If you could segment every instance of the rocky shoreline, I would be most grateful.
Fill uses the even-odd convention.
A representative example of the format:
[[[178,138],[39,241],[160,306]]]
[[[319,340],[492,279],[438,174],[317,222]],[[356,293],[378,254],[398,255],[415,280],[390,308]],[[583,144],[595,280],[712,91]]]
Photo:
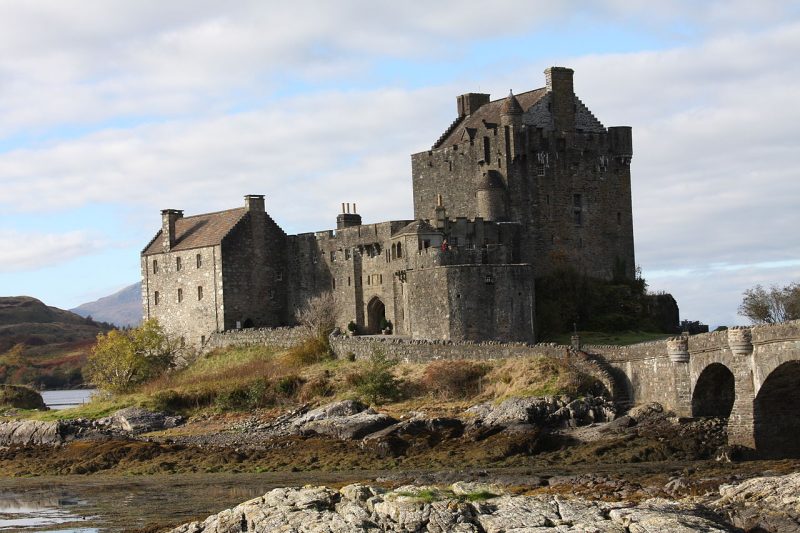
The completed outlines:
[[[393,532],[524,533],[538,531],[618,533],[670,532],[675,533],[691,532],[776,531],[783,532],[800,531],[800,474],[755,478],[736,485],[722,485],[716,494],[672,500],[652,498],[641,501],[606,502],[555,494],[509,494],[502,486],[459,482],[446,487],[409,485],[387,490],[380,487],[355,484],[337,490],[324,487],[280,488],[209,517],[202,522],[192,522],[173,529],[172,533],[271,531],[318,533],[334,533],[378,531]]]
[[[8,421],[0,423],[0,473],[7,476],[229,472],[307,472],[313,481],[315,472],[349,472],[347,483],[361,478],[351,473],[365,471],[361,483],[339,491],[327,488],[280,489],[201,523],[184,526],[180,531],[241,531],[233,526],[259,529],[271,520],[288,520],[288,531],[484,531],[685,531],[791,531],[800,515],[794,490],[800,491],[800,461],[742,461],[741,451],[726,446],[725,419],[679,419],[656,404],[643,405],[619,417],[614,405],[603,398],[511,398],[498,404],[485,403],[453,410],[379,411],[350,399],[316,407],[307,405],[288,411],[181,418],[130,407],[100,420]],[[304,524],[312,518],[330,526],[309,529]],[[368,478],[366,471],[382,472],[379,478]]]

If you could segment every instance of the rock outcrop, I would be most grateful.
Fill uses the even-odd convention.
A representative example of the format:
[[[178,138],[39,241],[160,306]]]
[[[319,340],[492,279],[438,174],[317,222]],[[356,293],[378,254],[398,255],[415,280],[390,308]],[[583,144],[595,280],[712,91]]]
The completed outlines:
[[[0,446],[58,445],[64,442],[65,438],[64,424],[58,421],[47,422],[43,421],[25,420],[17,421],[0,422]]]
[[[109,417],[98,420],[98,424],[107,426],[112,429],[137,434],[146,433],[179,426],[183,421],[183,417],[177,416],[171,416],[158,412],[154,412],[138,407],[129,407],[117,411]]]
[[[572,427],[611,420],[615,417],[614,404],[601,397],[593,397],[574,399],[567,397],[531,397],[529,398],[509,398],[498,405],[488,402],[474,406],[466,411],[473,416],[483,425],[490,426],[507,426],[517,424],[531,424],[539,426],[560,427]]]
[[[338,491],[324,487],[280,488],[199,522],[189,523],[174,529],[172,533],[270,531],[321,533],[370,532],[500,533],[511,532],[521,533],[537,531],[621,533],[667,531],[680,533],[699,532],[723,532],[732,530],[707,517],[708,511],[695,505],[652,498],[639,504],[598,502],[550,495],[524,496],[503,495],[478,487],[472,492],[462,486],[453,486],[447,489],[422,486],[404,486],[388,492],[378,488],[361,485],[349,485]]]
[[[727,516],[734,525],[748,531],[800,532],[800,473],[794,473],[790,475],[752,478],[737,484],[722,485],[719,490],[721,497],[711,504]]]

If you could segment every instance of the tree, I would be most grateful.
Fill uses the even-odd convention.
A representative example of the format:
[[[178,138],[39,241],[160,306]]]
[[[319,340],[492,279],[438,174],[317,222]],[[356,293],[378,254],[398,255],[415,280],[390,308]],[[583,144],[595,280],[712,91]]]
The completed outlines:
[[[793,320],[800,319],[800,283],[792,283],[782,288],[774,285],[767,290],[759,284],[743,293],[743,300],[738,310],[739,314],[758,324],[773,324]]]
[[[324,292],[307,300],[304,306],[296,312],[295,319],[301,326],[307,329],[309,337],[321,340],[327,345],[327,340],[328,336],[336,326],[336,302],[332,292]]]
[[[127,331],[113,330],[107,333],[98,335],[96,344],[89,355],[86,370],[89,380],[98,387],[115,393],[128,391],[135,386],[159,375],[172,366],[176,353],[176,345],[168,338],[163,329],[155,319],[150,319],[138,327]]]

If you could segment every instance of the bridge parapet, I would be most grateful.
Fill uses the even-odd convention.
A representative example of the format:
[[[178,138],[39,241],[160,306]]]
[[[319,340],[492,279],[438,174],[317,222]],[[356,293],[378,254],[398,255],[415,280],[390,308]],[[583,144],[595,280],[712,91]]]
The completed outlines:
[[[688,345],[688,338],[683,336],[678,336],[667,339],[667,352],[670,358],[673,363],[689,363],[690,355]]]
[[[749,356],[753,351],[752,333],[749,327],[738,326],[728,329],[728,345],[732,353],[737,356]]]

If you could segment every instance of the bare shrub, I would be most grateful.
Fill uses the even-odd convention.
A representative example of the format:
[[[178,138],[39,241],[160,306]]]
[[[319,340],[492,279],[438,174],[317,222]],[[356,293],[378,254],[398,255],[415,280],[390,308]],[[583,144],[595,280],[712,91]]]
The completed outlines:
[[[437,361],[427,365],[422,378],[422,383],[426,390],[435,396],[449,399],[464,398],[476,395],[481,392],[482,379],[489,372],[489,367],[484,364],[467,361]]]
[[[324,292],[307,300],[304,306],[295,313],[295,319],[301,327],[306,328],[309,338],[317,338],[323,340],[327,343],[328,335],[332,332],[336,325],[336,302],[332,292]]]
[[[332,396],[335,392],[334,387],[330,381],[325,376],[319,376],[314,378],[313,378],[303,384],[298,394],[298,400],[301,402],[306,403],[318,398]]]

